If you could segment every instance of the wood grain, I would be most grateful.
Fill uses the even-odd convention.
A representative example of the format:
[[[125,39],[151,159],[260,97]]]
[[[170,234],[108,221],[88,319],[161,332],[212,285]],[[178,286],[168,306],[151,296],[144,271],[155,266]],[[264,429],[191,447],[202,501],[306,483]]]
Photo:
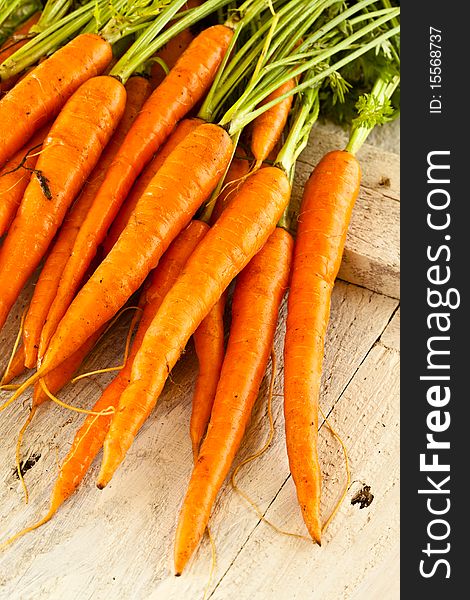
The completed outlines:
[[[53,521],[19,541],[0,558],[4,594],[21,591],[23,598],[81,598],[84,590],[99,590],[119,598],[141,598],[153,593],[162,598],[200,598],[206,585],[210,566],[210,551],[206,540],[184,576],[176,580],[171,572],[172,545],[176,518],[191,468],[191,453],[188,432],[189,406],[195,371],[195,356],[190,349],[174,371],[156,410],[140,433],[125,462],[110,486],[100,493],[93,485],[98,465],[94,465],[77,494],[66,503]],[[21,489],[13,473],[15,435],[28,410],[19,403],[1,415],[0,430],[3,441],[3,485],[1,489],[1,540],[44,513],[57,465],[66,452],[75,431],[83,417],[55,406],[45,405],[27,435],[24,445],[25,454],[41,454],[40,459],[26,475],[32,502],[27,506],[22,505]],[[331,325],[328,334],[321,407],[328,413],[356,377],[371,348],[387,326],[397,306],[396,300],[339,281],[334,290]],[[259,524],[257,514],[226,484],[220,496],[210,525],[217,545],[217,566],[211,589],[233,568],[237,571],[238,554]],[[240,486],[266,511],[289,477],[284,441],[281,398],[275,396],[274,411],[277,434],[268,454],[245,468],[239,479]],[[327,442],[324,458],[326,491],[323,511],[326,516],[343,477],[335,443]],[[265,382],[239,457],[243,458],[261,445],[266,435]],[[108,364],[118,364],[126,327],[123,323],[106,337],[84,368],[95,368],[107,357]],[[61,397],[66,401],[89,407],[100,391],[91,380],[72,385]],[[288,527],[304,533],[303,524],[294,500],[291,496]],[[281,356],[284,331],[284,304],[276,337],[276,353]],[[284,556],[284,539],[268,529],[271,538],[269,544]],[[282,393],[282,368],[276,379],[276,394]],[[109,376],[95,378],[102,385]]]

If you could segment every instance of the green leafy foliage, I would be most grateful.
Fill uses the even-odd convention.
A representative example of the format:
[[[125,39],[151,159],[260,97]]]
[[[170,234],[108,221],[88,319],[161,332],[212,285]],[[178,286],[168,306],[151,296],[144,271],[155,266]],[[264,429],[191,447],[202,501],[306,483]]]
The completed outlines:
[[[354,127],[361,127],[372,128],[376,125],[380,125],[392,120],[395,112],[393,107],[389,98],[380,98],[372,93],[366,93],[360,97],[356,103],[357,116],[352,122]]]

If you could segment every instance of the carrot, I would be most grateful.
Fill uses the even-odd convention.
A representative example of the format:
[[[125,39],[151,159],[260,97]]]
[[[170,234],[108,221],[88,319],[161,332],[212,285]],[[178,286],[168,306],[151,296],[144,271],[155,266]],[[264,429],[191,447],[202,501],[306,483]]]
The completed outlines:
[[[106,431],[110,420],[110,413],[101,415],[88,415],[75,436],[71,447],[62,464],[52,492],[49,512],[40,524],[47,522],[64,502],[75,492],[102,445],[101,432]],[[93,407],[93,412],[102,412],[113,406],[108,396],[104,393]]]
[[[15,152],[21,148],[40,127],[57,115],[68,98],[88,79],[103,71],[112,58],[112,50],[110,44],[97,35],[88,33],[77,36],[34,69],[6,95],[0,100],[0,165],[4,164]]]
[[[33,525],[24,529],[5,542],[3,546],[7,545],[25,534],[38,528],[49,521],[61,506],[75,491],[83,479],[88,469],[102,445],[101,436],[101,430],[106,431],[110,418],[110,410],[112,406],[108,397],[104,393],[93,407],[93,412],[102,414],[89,414],[75,436],[71,447],[60,467],[59,474],[52,491],[49,510],[45,516]],[[36,405],[31,411],[22,431],[28,426],[37,409]]]
[[[226,27],[217,25],[202,32],[192,43],[179,59],[175,67],[148,99],[127,135],[110,167],[76,239],[72,254],[64,272],[64,280],[60,287],[60,294],[65,300],[60,305],[58,300],[54,308],[54,320],[50,314],[50,330],[54,331],[66,311],[76,289],[99,246],[103,241],[110,226],[135,180],[170,133],[175,125],[195,104],[207,90],[223,57],[233,32]]]
[[[329,318],[331,293],[340,264],[348,226],[353,206],[359,192],[360,178],[360,167],[354,156],[347,151],[333,151],[324,156],[312,173],[305,187],[299,215],[288,307],[284,356],[285,380],[284,404],[287,448],[291,473],[296,486],[298,498],[305,523],[313,540],[320,544],[321,538],[320,505],[321,475],[317,449],[319,396],[325,335]]]
[[[285,127],[293,99],[293,94],[287,98],[279,102],[264,112],[255,119],[252,124],[251,139],[251,150],[256,160],[256,166],[259,167],[263,161],[267,159],[279,140]],[[295,79],[290,79],[265,98],[261,106],[271,101],[292,90],[296,84]]]
[[[42,143],[50,127],[50,123],[39,130],[28,143],[15,154],[6,164],[0,172],[0,236],[4,235],[8,230],[16,214],[30,179],[31,172],[35,167],[41,148]]]
[[[42,13],[38,12],[34,14],[15,30],[15,32],[4,43],[0,48],[0,64],[4,62],[9,57],[20,48],[28,41],[27,35],[31,27],[37,23]],[[0,81],[0,97],[14,86],[20,77],[17,76],[13,76],[5,81]]]
[[[224,315],[226,300],[226,293],[224,293],[210,311],[193,334],[194,343],[199,365],[199,370],[195,386],[192,402],[192,410],[190,422],[190,433],[194,457],[197,458],[201,441],[204,436],[210,417],[224,357],[225,350],[224,345]]]
[[[163,61],[169,70],[173,68],[181,55],[195,38],[189,27],[174,37],[157,52],[155,57]],[[161,84],[166,75],[165,71],[159,62],[154,62],[151,69],[150,79],[153,89]],[[182,8],[186,10],[193,8],[201,4],[201,0],[189,0]]]
[[[237,195],[192,254],[179,278],[166,296],[142,343],[141,347],[134,360],[130,383],[121,397],[119,408],[112,421],[104,446],[103,461],[97,484],[101,489],[108,483],[117,467],[122,461],[135,436],[155,405],[170,371],[175,364],[189,339],[232,280],[261,248],[273,230],[287,203],[290,195],[290,187],[287,176],[280,169],[269,167],[260,170],[246,180]],[[215,127],[208,125],[202,125],[197,131],[204,127]]]
[[[191,221],[188,227],[182,231],[170,246],[157,267],[150,277],[149,284],[141,295],[139,305],[143,310],[131,350],[124,367],[107,387],[93,407],[92,412],[100,412],[110,407],[117,407],[120,396],[127,385],[134,357],[138,350],[147,329],[158,309],[165,295],[174,282],[189,256],[209,228],[202,221]],[[89,467],[101,448],[110,423],[110,415],[88,415],[75,436],[72,446],[63,463],[52,494],[50,518],[64,501],[72,495],[84,477]],[[60,367],[45,377],[49,390],[53,384],[50,377],[61,369]],[[45,399],[43,390],[41,396],[36,399],[36,404]]]
[[[69,100],[54,123],[45,141],[36,166],[35,177],[31,179],[16,217],[0,250],[0,327],[4,324],[10,309],[22,288],[39,263],[62,222],[67,210],[98,160],[104,147],[109,140],[123,112],[125,104],[125,88],[119,81],[109,77],[97,77],[85,82]]]
[[[196,461],[180,515],[176,534],[175,551],[175,572],[179,575],[199,543],[207,526],[213,504],[220,488],[229,471],[246,429],[270,355],[275,332],[280,304],[288,285],[294,240],[287,231],[278,227],[271,235],[262,249],[254,257],[237,278],[232,305],[232,320],[229,339],[207,433]]]
[[[36,364],[39,349],[39,359],[44,355],[44,345],[50,336],[50,323],[48,314],[58,295],[59,282],[63,274],[65,266],[72,251],[75,239],[94,199],[96,192],[104,178],[107,169],[111,163],[122,141],[137,115],[145,100],[150,93],[150,85],[145,78],[136,76],[129,79],[126,85],[127,100],[123,115],[113,135],[88,179],[77,200],[66,217],[54,245],[49,254],[36,284],[24,325],[24,339],[26,358],[26,366],[33,368]]]
[[[190,434],[193,450],[193,456],[196,458],[209,421],[224,357],[224,314],[227,295],[224,293],[210,311],[193,334],[194,343],[199,365],[199,369],[192,400],[192,409],[190,423]],[[236,186],[231,184],[238,181],[249,173],[249,161],[235,155],[231,163],[224,180],[224,187],[218,196],[210,218],[211,224],[215,223],[236,192]],[[239,156],[246,157],[246,153],[240,145],[236,150]]]
[[[93,335],[73,354],[55,369],[51,371],[44,377],[44,381],[48,390],[54,395],[63,388],[66,384],[70,382],[74,375],[77,371],[85,358],[94,347],[106,328],[104,326]],[[32,407],[38,406],[49,399],[41,384],[37,382],[34,387],[32,405]]]
[[[134,358],[141,345],[143,339],[148,327],[152,321],[166,294],[174,283],[190,255],[208,230],[208,226],[200,220],[193,220],[175,239],[170,245],[155,269],[149,276],[148,283],[144,288],[139,301],[139,306],[142,310],[138,329],[134,338],[131,350],[125,364],[116,377],[109,385],[104,393],[110,400],[112,406],[117,406],[120,397],[128,383]],[[105,432],[102,439],[104,441]]]
[[[126,226],[136,206],[138,201],[153,178],[165,160],[178,144],[192,131],[202,123],[201,119],[193,118],[188,118],[179,122],[167,140],[137,179],[125,201],[121,207],[107,235],[103,244],[105,254],[109,253]]]
[[[25,370],[24,357],[24,345],[20,345],[14,355],[11,363],[9,367],[5,372],[1,380],[1,385],[9,384],[13,380],[17,377],[21,375]]]
[[[232,149],[232,142],[225,130],[213,124],[202,124],[184,139],[169,156],[151,182],[137,205],[134,215],[110,252],[80,291],[70,306],[52,338],[37,377],[42,376],[72,354],[95,331],[112,317],[127,300],[141,285],[148,274],[156,265],[169,244],[188,223],[200,205],[212,192],[230,160]],[[185,178],[181,180],[181,173],[184,169]]]

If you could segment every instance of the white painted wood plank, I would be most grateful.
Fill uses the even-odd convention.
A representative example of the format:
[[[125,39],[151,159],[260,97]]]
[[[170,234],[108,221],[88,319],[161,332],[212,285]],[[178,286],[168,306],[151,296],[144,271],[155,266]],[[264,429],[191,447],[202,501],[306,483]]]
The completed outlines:
[[[210,554],[206,540],[184,577],[175,580],[171,570],[172,545],[177,515],[191,468],[191,455],[188,431],[190,402],[195,370],[195,355],[190,349],[173,373],[156,410],[143,428],[124,463],[109,487],[100,493],[93,485],[99,464],[94,464],[82,487],[49,524],[19,541],[0,557],[0,592],[7,597],[33,598],[37,600],[60,598],[148,598],[201,598],[209,574]],[[54,475],[57,471],[56,450],[60,460],[64,456],[82,417],[53,406],[44,406],[25,438],[24,451],[40,452],[41,460],[25,475],[32,495],[30,505],[23,507],[20,487],[12,472],[15,435],[28,410],[18,403],[0,415],[0,434],[4,442],[1,452],[3,484],[0,489],[0,541],[45,513]],[[326,411],[334,404],[387,324],[397,305],[397,301],[339,281],[333,295],[332,317],[327,339],[322,405]],[[213,586],[227,570],[257,522],[257,517],[226,484],[219,499],[211,525],[217,543],[218,561]],[[265,510],[286,479],[288,471],[282,427],[281,399],[277,397],[274,404],[277,434],[269,453],[243,472],[239,482]],[[104,356],[108,364],[118,364],[125,334],[124,323],[108,335],[85,368],[103,366]],[[266,437],[265,403],[259,402],[239,458],[252,452]],[[60,395],[66,401],[89,407],[100,391],[90,380],[79,384]],[[280,318],[276,342],[278,357],[283,340],[284,314]],[[281,393],[282,371],[278,375],[276,391]],[[95,379],[102,384],[109,379],[108,375]],[[266,394],[266,381],[261,396]]]

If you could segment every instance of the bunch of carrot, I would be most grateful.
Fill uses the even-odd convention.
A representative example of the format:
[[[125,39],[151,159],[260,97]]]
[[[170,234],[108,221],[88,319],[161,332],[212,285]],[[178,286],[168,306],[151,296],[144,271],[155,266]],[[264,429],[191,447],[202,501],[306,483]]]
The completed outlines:
[[[340,263],[350,215],[359,190],[360,168],[354,155],[374,125],[391,117],[390,99],[397,86],[399,10],[387,0],[344,3],[338,0],[248,0],[224,12],[228,0],[142,2],[138,10],[125,0],[117,0],[112,11],[106,1],[72,10],[63,0],[55,13],[47,2],[29,41],[10,55],[0,56],[0,83],[12,87],[0,102],[0,299],[0,327],[5,322],[20,293],[37,268],[41,268],[21,329],[21,338],[0,383],[6,389],[27,368],[36,370],[1,407],[2,411],[33,384],[33,406],[19,439],[40,404],[54,396],[73,376],[89,352],[135,293],[140,293],[133,324],[137,329],[122,368],[86,416],[61,467],[47,515],[20,535],[45,523],[74,491],[102,447],[103,456],[97,484],[102,489],[109,482],[155,404],[174,365],[193,335],[199,365],[190,426],[194,468],[179,518],[175,548],[175,572],[180,574],[204,535],[215,499],[240,445],[269,360],[281,301],[290,285],[285,353],[285,409],[287,452],[304,519],[312,539],[320,544],[321,472],[317,452],[318,400],[324,338],[329,316],[330,295]],[[348,148],[325,155],[306,184],[294,242],[290,199],[296,160],[307,142],[325,96],[343,102],[349,91],[341,70],[371,59],[380,50],[395,68],[380,70],[368,96],[363,96]],[[224,315],[228,288],[235,279],[229,336],[225,344]],[[224,21],[205,27],[195,36],[191,27],[216,11]]]

